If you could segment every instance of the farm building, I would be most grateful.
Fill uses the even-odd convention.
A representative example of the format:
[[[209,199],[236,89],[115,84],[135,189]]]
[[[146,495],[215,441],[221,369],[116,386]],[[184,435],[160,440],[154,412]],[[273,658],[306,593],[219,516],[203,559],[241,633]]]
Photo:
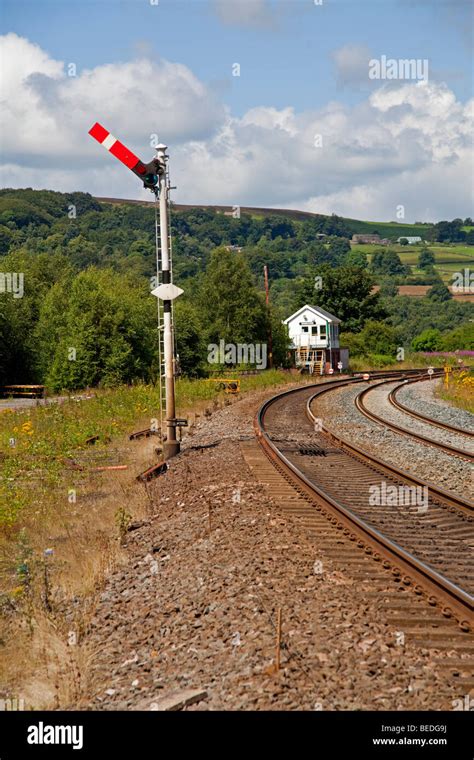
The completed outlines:
[[[397,239],[397,243],[399,243],[400,245],[401,240],[407,240],[409,245],[410,244],[422,243],[422,238],[418,236],[403,236],[398,238]]]
[[[331,368],[335,371],[339,369],[338,364],[342,361],[342,368],[346,369],[348,365],[348,349],[340,348],[339,341],[339,326],[341,322],[338,318],[320,307],[305,305],[283,321],[287,325],[291,344],[291,350],[294,354],[295,363],[297,367],[308,370],[312,374],[327,374]]]
[[[380,238],[379,234],[353,234],[351,242],[355,244],[375,244],[388,245],[390,244],[390,240],[386,238]]]

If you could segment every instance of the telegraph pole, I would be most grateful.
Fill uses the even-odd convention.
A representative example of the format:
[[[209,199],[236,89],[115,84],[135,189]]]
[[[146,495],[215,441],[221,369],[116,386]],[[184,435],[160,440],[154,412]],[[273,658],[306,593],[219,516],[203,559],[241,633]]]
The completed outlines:
[[[268,270],[268,266],[264,264],[264,272],[265,292],[266,300],[267,314],[269,322],[269,331],[268,338],[269,344],[268,348],[269,348],[268,354],[269,358],[269,368],[272,368],[273,364],[272,341],[272,335],[271,318],[269,304],[269,287]]]

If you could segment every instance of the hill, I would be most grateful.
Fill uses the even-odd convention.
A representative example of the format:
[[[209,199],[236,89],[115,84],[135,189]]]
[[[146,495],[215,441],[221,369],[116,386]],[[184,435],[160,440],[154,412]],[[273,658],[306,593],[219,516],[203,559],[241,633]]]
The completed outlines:
[[[350,237],[354,234],[375,234],[379,233],[381,238],[391,238],[395,241],[399,237],[406,236],[418,236],[425,237],[428,230],[432,229],[433,225],[429,223],[423,224],[409,224],[393,222],[378,222],[358,220],[332,215],[327,215],[291,209],[285,209],[261,207],[251,207],[241,206],[240,213],[248,214],[256,219],[272,215],[281,216],[296,222],[300,222],[313,219],[318,220],[329,220],[333,217],[340,218],[346,227]],[[233,216],[234,210],[232,206],[208,205],[193,205],[173,204],[173,209],[178,212],[189,211],[193,209],[200,209],[226,215]],[[129,200],[113,198],[95,197],[96,201],[100,203],[119,205],[135,204],[145,206],[154,206],[153,201]]]
[[[460,237],[462,219],[429,226],[369,222],[293,210],[244,207],[236,219],[230,206],[177,206],[171,213],[174,281],[185,290],[175,310],[181,367],[189,374],[201,372],[206,362],[206,344],[225,339],[243,343],[266,341],[271,320],[275,362],[286,361],[286,340],[280,321],[306,302],[315,302],[344,319],[344,329],[358,333],[369,320],[390,328],[391,341],[386,354],[395,346],[410,348],[411,341],[423,330],[434,329],[443,334],[473,320],[473,303],[456,303],[441,281],[472,266],[472,246],[445,242],[446,235]],[[0,190],[0,383],[46,382],[57,389],[149,379],[156,376],[156,349],[153,326],[156,322],[156,304],[148,292],[156,274],[155,211],[153,202],[94,197],[83,192],[64,193],[28,189]],[[396,237],[416,233],[421,226],[427,235],[444,237],[432,247],[434,267],[419,270],[416,246],[350,246],[351,235],[366,230]],[[429,296],[418,298],[395,295],[401,285],[430,286]],[[263,266],[269,268],[271,313],[265,308]],[[375,284],[382,285],[380,295],[370,293]],[[315,276],[323,289],[315,291]],[[469,339],[461,334],[462,348]]]

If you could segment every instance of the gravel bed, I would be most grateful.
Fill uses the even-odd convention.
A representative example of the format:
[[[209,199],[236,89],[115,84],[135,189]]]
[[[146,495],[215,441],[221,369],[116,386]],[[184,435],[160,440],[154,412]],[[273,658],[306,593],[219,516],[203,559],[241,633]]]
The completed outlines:
[[[313,406],[313,412],[322,419],[326,427],[381,459],[415,475],[420,478],[460,495],[465,499],[472,500],[474,496],[472,469],[470,463],[447,453],[408,438],[371,421],[362,415],[354,405],[355,396],[361,391],[361,384],[357,385],[335,390],[317,400]]]
[[[150,487],[150,515],[146,523],[127,534],[124,564],[111,574],[100,597],[89,632],[83,644],[89,655],[90,666],[84,695],[76,707],[94,709],[155,709],[168,695],[190,689],[205,691],[207,696],[185,710],[239,710],[452,709],[452,700],[460,696],[436,671],[435,659],[443,655],[413,647],[409,641],[399,647],[395,628],[385,623],[383,601],[365,594],[364,582],[353,580],[334,562],[324,560],[324,573],[315,573],[314,564],[318,556],[317,537],[310,537],[299,519],[284,517],[249,471],[235,437],[251,435],[253,415],[261,401],[261,396],[236,402],[202,423],[186,443],[189,450],[170,462],[170,469]],[[275,620],[277,607],[282,609],[282,634],[281,671],[272,673],[275,648]],[[190,450],[189,445],[216,441],[221,443],[210,449]]]
[[[443,381],[428,381],[405,385],[397,394],[397,399],[411,409],[417,412],[427,415],[440,422],[452,425],[474,434],[474,415],[467,411],[456,407],[435,395],[442,382]]]
[[[467,436],[460,434],[451,432],[422,421],[417,420],[404,412],[397,409],[391,404],[388,398],[388,394],[399,383],[398,382],[382,385],[378,388],[374,388],[364,399],[364,403],[368,410],[392,423],[404,428],[411,432],[425,436],[431,440],[449,445],[469,452],[474,453],[474,446]],[[428,414],[424,410],[423,414]]]

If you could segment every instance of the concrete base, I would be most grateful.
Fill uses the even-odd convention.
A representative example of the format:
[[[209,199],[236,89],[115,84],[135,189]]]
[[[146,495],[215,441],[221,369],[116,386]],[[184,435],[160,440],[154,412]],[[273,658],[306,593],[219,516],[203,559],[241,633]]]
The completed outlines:
[[[180,453],[180,442],[176,441],[174,442],[165,442],[163,445],[163,454],[165,461],[175,456]]]

